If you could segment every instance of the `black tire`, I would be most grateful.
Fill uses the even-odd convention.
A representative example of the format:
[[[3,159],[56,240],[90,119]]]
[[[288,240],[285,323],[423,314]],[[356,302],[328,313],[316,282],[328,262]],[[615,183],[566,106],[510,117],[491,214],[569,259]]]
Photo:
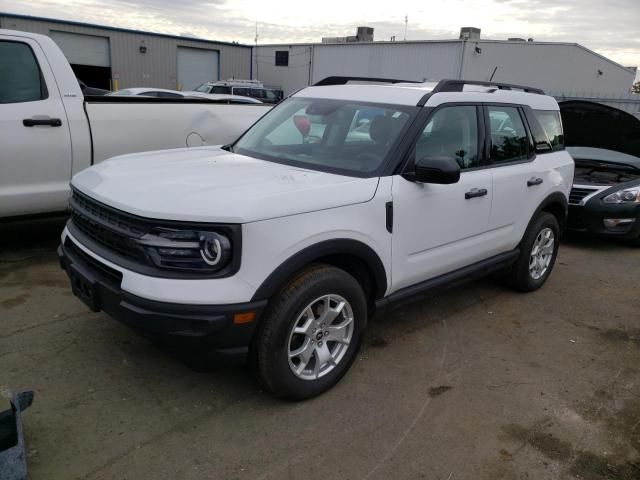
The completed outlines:
[[[522,292],[530,292],[538,289],[545,283],[551,272],[556,261],[560,238],[560,228],[557,218],[553,215],[547,212],[540,212],[530,223],[520,244],[520,254],[517,260],[512,267],[507,278],[508,284],[513,288]],[[554,243],[552,256],[549,264],[544,273],[538,278],[534,278],[529,268],[531,255],[534,244],[541,232],[547,228],[552,229],[554,236]]]
[[[314,265],[296,275],[272,300],[262,319],[254,340],[256,371],[260,383],[275,396],[292,400],[302,400],[316,396],[328,390],[342,378],[352,364],[360,347],[367,319],[367,304],[365,295],[361,286],[352,276],[340,269],[324,265]],[[331,294],[342,296],[349,304],[353,314],[353,326],[351,340],[344,354],[331,371],[320,377],[310,380],[300,378],[294,374],[289,364],[289,336],[298,318],[309,304],[320,297]],[[315,362],[319,357],[313,356]]]

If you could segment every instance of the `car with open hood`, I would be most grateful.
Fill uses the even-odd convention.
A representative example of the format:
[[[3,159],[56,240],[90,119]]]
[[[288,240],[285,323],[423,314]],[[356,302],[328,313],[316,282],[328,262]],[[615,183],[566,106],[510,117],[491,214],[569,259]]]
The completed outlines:
[[[601,236],[628,240],[640,246],[640,119],[619,109],[588,101],[568,101],[560,103],[567,150],[575,160],[575,176],[569,200],[569,216],[567,229],[591,233]]]

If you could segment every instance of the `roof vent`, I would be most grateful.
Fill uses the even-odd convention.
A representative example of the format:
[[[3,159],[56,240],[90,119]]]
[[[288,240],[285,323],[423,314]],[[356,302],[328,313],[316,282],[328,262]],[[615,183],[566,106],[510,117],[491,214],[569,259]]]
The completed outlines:
[[[460,30],[460,35],[459,40],[480,40],[481,29],[474,27],[462,27]]]

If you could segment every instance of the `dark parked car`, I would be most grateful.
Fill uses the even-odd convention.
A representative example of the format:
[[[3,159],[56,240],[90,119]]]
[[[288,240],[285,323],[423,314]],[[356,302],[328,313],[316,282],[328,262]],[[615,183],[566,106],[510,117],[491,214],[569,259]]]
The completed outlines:
[[[566,145],[576,164],[574,181],[569,200],[569,211],[567,229],[588,232],[605,236],[626,239],[640,247],[640,119],[621,110],[593,102],[581,101],[560,102]]]

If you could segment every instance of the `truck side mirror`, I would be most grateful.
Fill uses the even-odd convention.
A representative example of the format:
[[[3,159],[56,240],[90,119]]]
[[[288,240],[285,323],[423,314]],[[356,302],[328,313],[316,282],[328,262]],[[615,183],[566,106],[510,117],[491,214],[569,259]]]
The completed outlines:
[[[428,156],[418,159],[415,163],[414,171],[404,178],[410,180],[424,183],[441,184],[450,184],[457,183],[460,178],[460,167],[458,163],[453,157],[445,156]]]

